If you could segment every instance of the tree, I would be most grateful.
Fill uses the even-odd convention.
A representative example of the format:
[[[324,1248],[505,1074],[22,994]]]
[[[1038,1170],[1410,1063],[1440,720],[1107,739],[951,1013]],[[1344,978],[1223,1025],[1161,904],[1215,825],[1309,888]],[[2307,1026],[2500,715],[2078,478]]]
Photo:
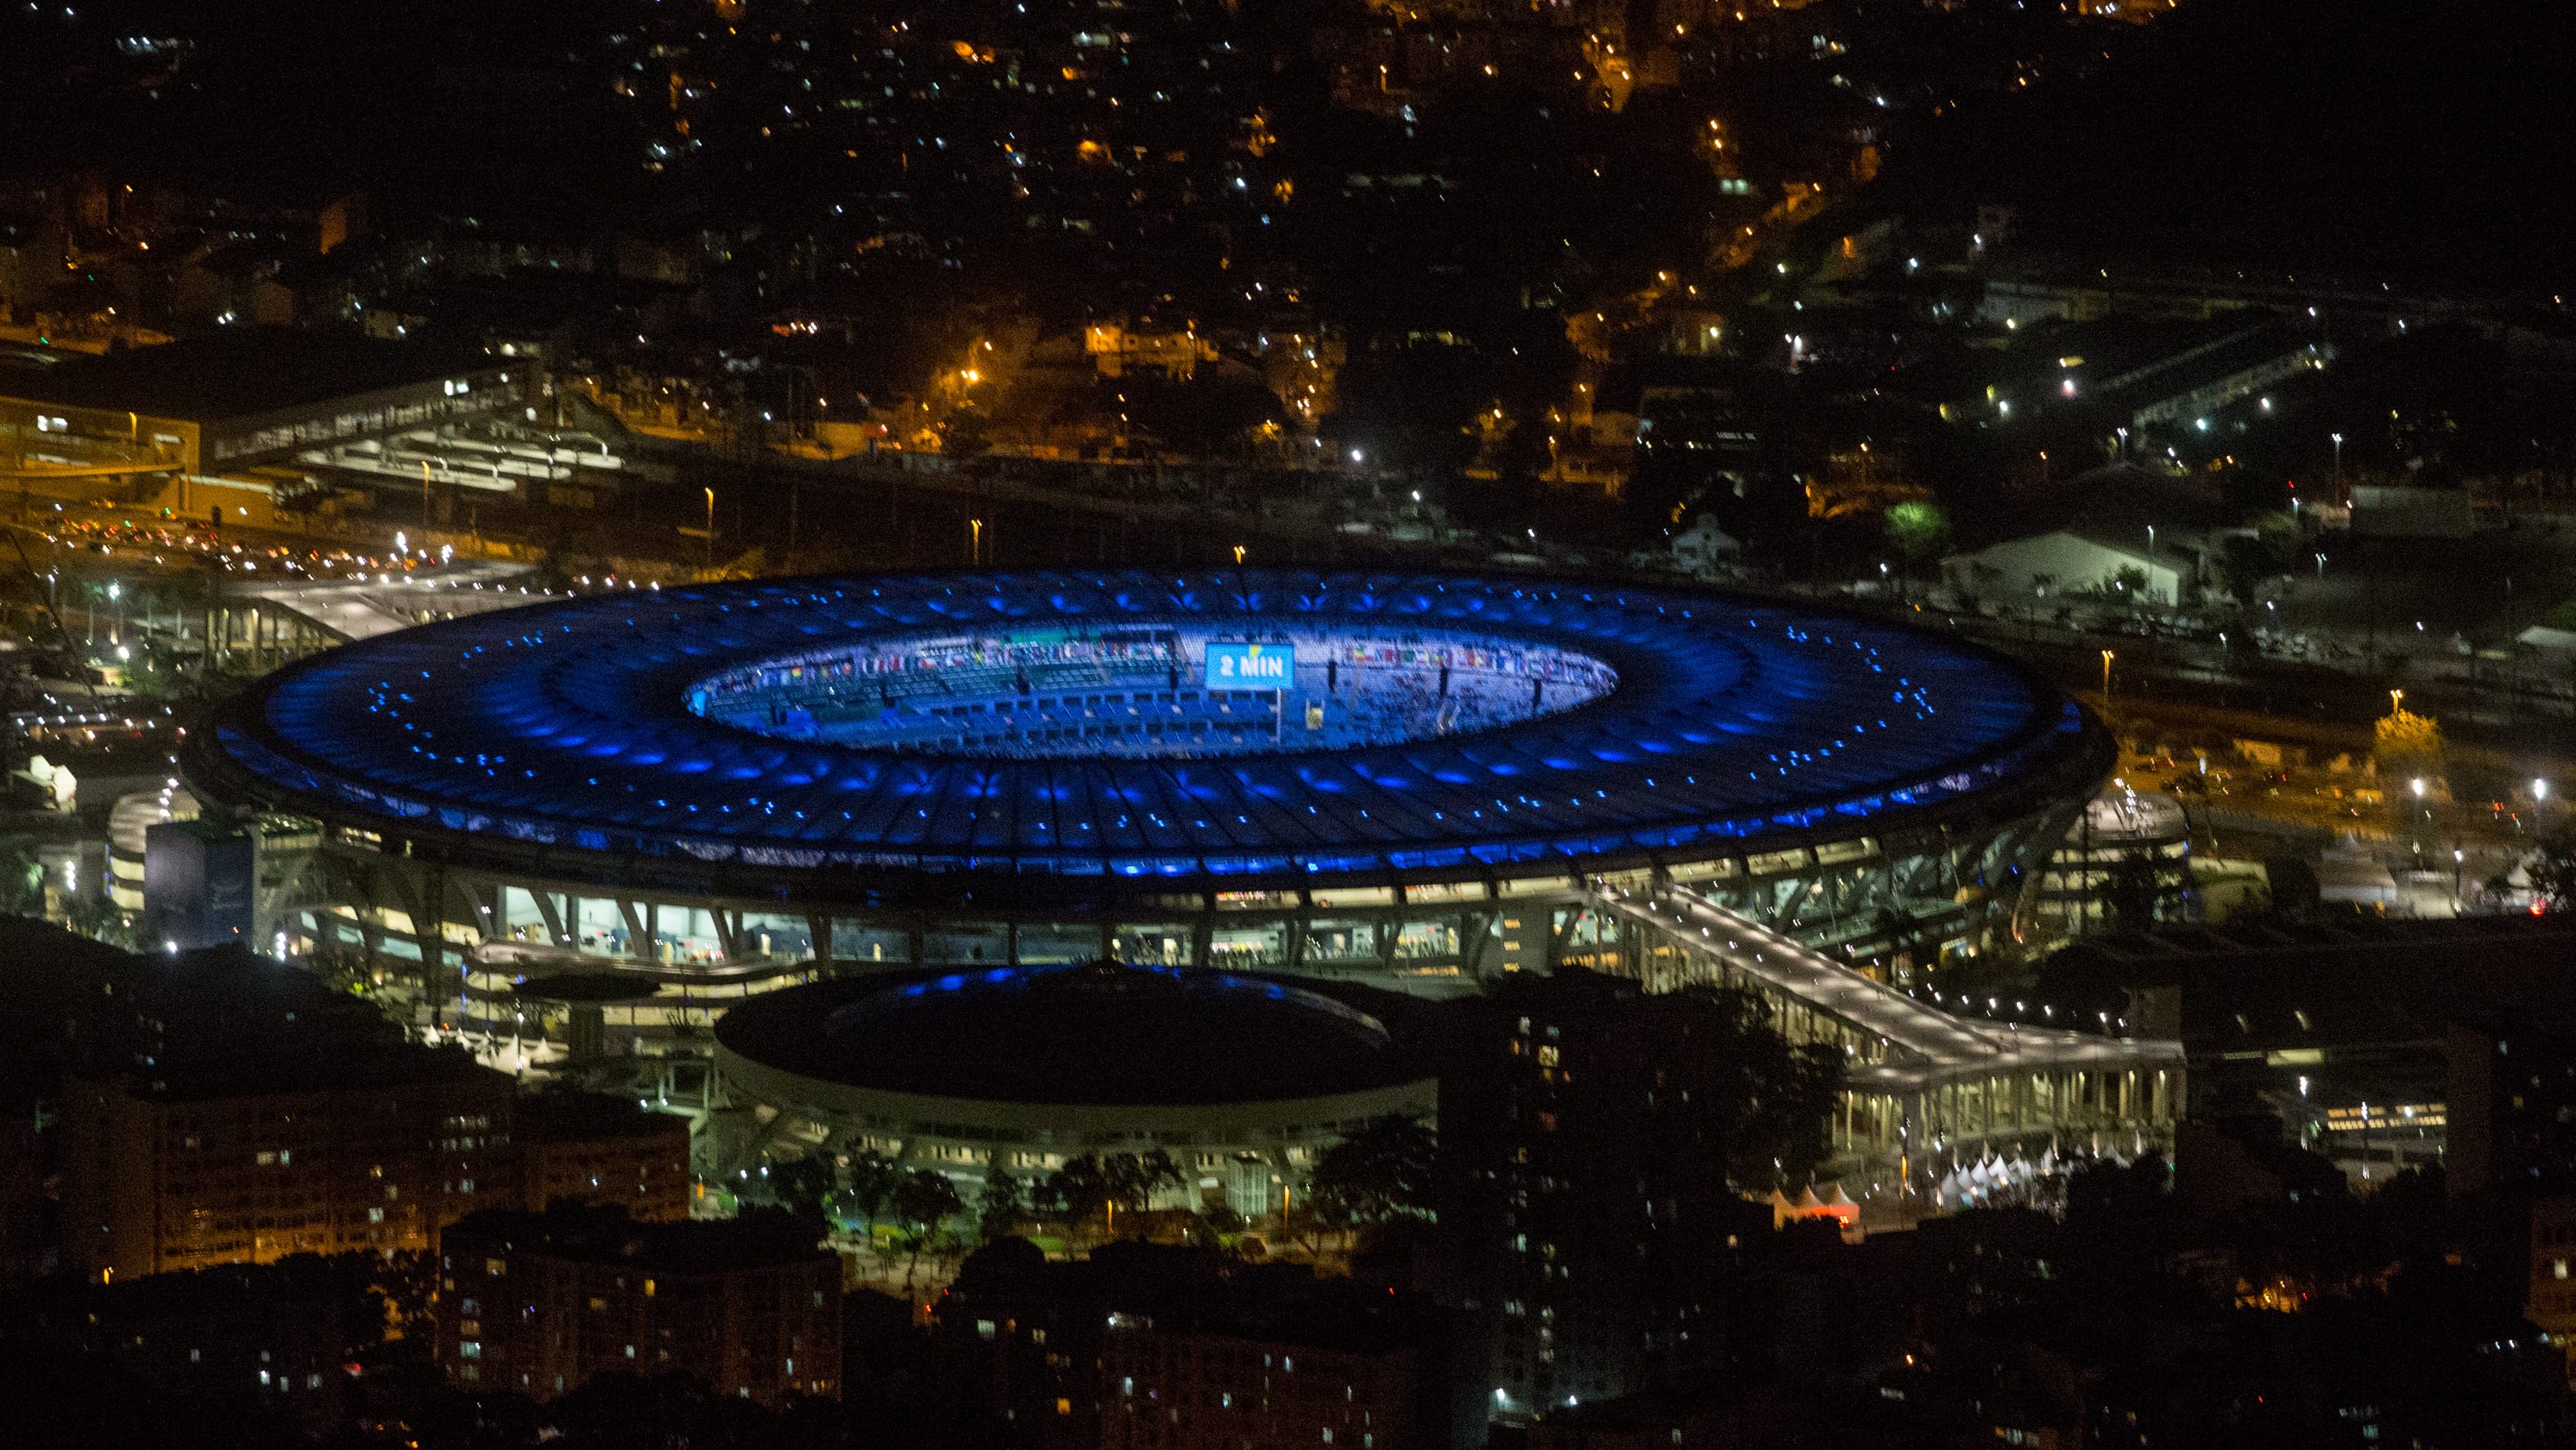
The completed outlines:
[[[1918,500],[1898,503],[1886,511],[1884,527],[1888,543],[1910,567],[1939,556],[1948,549],[1951,539],[1951,527],[1945,511],[1937,504]]]
[[[2401,779],[2439,775],[2444,747],[2436,718],[2403,710],[2402,705],[2377,721],[2375,728],[2374,759],[2381,774]]]
[[[2542,842],[2526,869],[2532,887],[2550,913],[2576,911],[2576,832],[2563,827]]]
[[[906,1174],[892,1192],[890,1205],[893,1215],[908,1226],[906,1286],[909,1291],[923,1253],[939,1241],[943,1222],[965,1210],[964,1200],[948,1177],[932,1171],[916,1169]]]
[[[1775,1028],[1770,1007],[1751,993],[1694,985],[1650,1001],[1651,1060],[1667,1065],[1660,1075],[1691,1108],[1691,1124],[1674,1150],[1713,1153],[1732,1183],[1768,1187],[1802,1178],[1827,1156],[1826,1129],[1843,1076],[1845,1055],[1829,1043],[1790,1044]]]
[[[977,1201],[978,1235],[988,1243],[1009,1229],[1017,1218],[1029,1210],[1030,1204],[1028,1185],[1016,1176],[996,1171],[988,1175]]]
[[[1265,385],[1250,377],[1210,375],[1184,383],[1139,376],[1120,381],[1117,387],[1134,428],[1161,441],[1177,454],[1192,458],[1241,455],[1248,440],[1266,424],[1285,424],[1285,411]]]
[[[1102,1212],[1112,1200],[1112,1188],[1099,1159],[1088,1154],[1067,1161],[1061,1168],[1050,1173],[1038,1189],[1035,1206],[1078,1219]]]
[[[925,1235],[935,1232],[943,1221],[964,1211],[965,1203],[952,1182],[946,1176],[932,1171],[916,1169],[906,1173],[891,1194],[890,1208],[894,1217]]]
[[[2231,595],[2241,607],[2255,603],[2262,581],[2280,571],[2275,551],[2262,537],[2238,534],[2222,539],[2217,561],[2221,577]]]
[[[1326,1149],[1317,1161],[1308,1195],[1320,1213],[1354,1225],[1375,1225],[1395,1219],[1433,1219],[1433,1166],[1436,1149],[1435,1133],[1414,1118],[1392,1117],[1379,1120]]]
[[[42,869],[31,838],[13,838],[0,844],[0,915],[35,915],[41,911],[43,898]]]
[[[941,453],[952,458],[965,459],[977,457],[990,450],[990,423],[984,413],[971,403],[961,404],[943,420],[939,432]]]
[[[1117,1154],[1103,1160],[1101,1167],[1111,1201],[1134,1212],[1146,1210],[1157,1188],[1179,1188],[1183,1180],[1176,1165],[1164,1151],[1157,1149],[1143,1155]]]
[[[834,1198],[832,1206],[840,1215],[862,1219],[872,1225],[889,1214],[895,1191],[904,1179],[904,1171],[892,1160],[869,1149],[852,1155],[845,1186]]]
[[[832,1161],[821,1155],[808,1156],[771,1165],[766,1175],[767,1190],[777,1204],[801,1216],[822,1217],[827,1201],[834,1195],[838,1176]]]

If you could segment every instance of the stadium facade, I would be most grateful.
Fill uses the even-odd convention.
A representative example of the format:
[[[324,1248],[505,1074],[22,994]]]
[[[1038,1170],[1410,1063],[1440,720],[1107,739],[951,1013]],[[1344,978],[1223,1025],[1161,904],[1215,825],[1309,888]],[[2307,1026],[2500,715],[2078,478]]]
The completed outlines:
[[[302,949],[352,951],[449,994],[459,959],[484,942],[520,942],[667,966],[854,964],[907,968],[1058,963],[1106,955],[1157,964],[1466,977],[1567,962],[1615,966],[1625,948],[1585,897],[1596,885],[1667,881],[1849,959],[1978,949],[2109,765],[2110,743],[2069,701],[2012,663],[1961,644],[1882,624],[1722,596],[1460,576],[1137,571],[778,581],[610,595],[436,624],[338,650],[277,672],[188,743],[188,777],[210,799],[321,822],[324,843],[263,931]]]

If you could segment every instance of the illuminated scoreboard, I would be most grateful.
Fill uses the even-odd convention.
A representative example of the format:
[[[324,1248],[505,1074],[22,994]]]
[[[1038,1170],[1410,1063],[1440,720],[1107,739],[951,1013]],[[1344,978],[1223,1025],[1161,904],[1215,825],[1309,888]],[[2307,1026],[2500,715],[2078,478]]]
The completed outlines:
[[[1294,688],[1294,653],[1288,645],[1211,643],[1205,647],[1203,685],[1210,690],[1248,689],[1285,690]]]

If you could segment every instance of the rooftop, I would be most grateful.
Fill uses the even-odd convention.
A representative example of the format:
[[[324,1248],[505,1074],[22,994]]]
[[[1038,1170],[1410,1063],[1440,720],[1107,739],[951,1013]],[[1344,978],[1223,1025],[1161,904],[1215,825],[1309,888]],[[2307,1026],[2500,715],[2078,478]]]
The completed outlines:
[[[1247,1264],[1204,1249],[1131,1242],[1104,1244],[1082,1260],[1050,1261],[1027,1239],[1000,1239],[966,1258],[951,1293],[967,1318],[990,1311],[1171,1335],[1216,1335],[1261,1343],[1375,1354],[1419,1342],[1430,1322],[1416,1300],[1346,1278],[1319,1278],[1309,1266],[1285,1263]]]
[[[2122,1003],[2135,989],[2180,989],[2181,1037],[2194,1054],[2437,1042],[2454,1020],[2499,1009],[2576,1019],[2576,927],[2548,918],[2496,916],[2396,923],[2366,917],[2309,924],[2253,923],[2120,934],[2085,940],[2059,951],[2044,967],[2038,995],[2059,1001]]]
[[[976,1101],[1078,1105],[1193,1105],[1322,1097],[1386,1087],[1424,1077],[1376,1019],[1328,998],[1269,979],[1221,972],[1183,972],[1102,962],[1075,966],[997,967],[983,972],[829,980],[756,997],[732,1009],[717,1025],[718,1041],[732,1053],[774,1069],[862,1088]]]
[[[68,359],[52,366],[0,368],[0,396],[65,407],[128,411],[152,417],[209,423],[306,407],[331,400],[416,385],[489,365],[481,356],[419,343],[378,341],[352,333],[295,330],[281,327],[240,327],[148,348]]]
[[[196,1100],[484,1079],[506,1093],[508,1076],[479,1066],[462,1048],[435,1048],[411,1042],[372,1005],[331,988],[310,972],[227,946],[172,956],[133,956],[113,991],[81,1007],[79,1031],[85,1048],[81,1071],[128,1075],[140,1090],[159,1098]]]
[[[631,1098],[594,1093],[560,1091],[532,1094],[519,1099],[513,1116],[513,1133],[522,1142],[557,1142],[665,1135],[688,1136],[688,1119],[639,1107]]]
[[[711,1273],[836,1262],[819,1244],[819,1226],[779,1211],[752,1209],[733,1219],[665,1223],[632,1221],[620,1208],[560,1203],[544,1211],[487,1210],[467,1216],[443,1231],[442,1246],[470,1241],[478,1252],[528,1253],[584,1263],[621,1264],[676,1274]]]

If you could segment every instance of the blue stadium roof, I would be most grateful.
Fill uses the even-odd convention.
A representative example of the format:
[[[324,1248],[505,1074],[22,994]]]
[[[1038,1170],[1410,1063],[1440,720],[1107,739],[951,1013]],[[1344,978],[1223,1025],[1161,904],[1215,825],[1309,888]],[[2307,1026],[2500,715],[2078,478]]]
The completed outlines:
[[[328,652],[273,675],[192,740],[190,771],[216,793],[412,839],[744,866],[767,872],[987,873],[1162,880],[1223,889],[1232,881],[1531,873],[1612,858],[1727,855],[1958,805],[2078,755],[2099,766],[2078,708],[1999,656],[1907,629],[1767,603],[1649,588],[1428,574],[1136,570],[779,580],[598,596],[433,624]],[[729,667],[866,639],[1151,622],[1384,630],[1414,624],[1576,649],[1616,668],[1618,687],[1580,707],[1476,732],[1345,750],[1209,757],[1028,759],[857,748],[762,736],[691,713],[689,686]]]

